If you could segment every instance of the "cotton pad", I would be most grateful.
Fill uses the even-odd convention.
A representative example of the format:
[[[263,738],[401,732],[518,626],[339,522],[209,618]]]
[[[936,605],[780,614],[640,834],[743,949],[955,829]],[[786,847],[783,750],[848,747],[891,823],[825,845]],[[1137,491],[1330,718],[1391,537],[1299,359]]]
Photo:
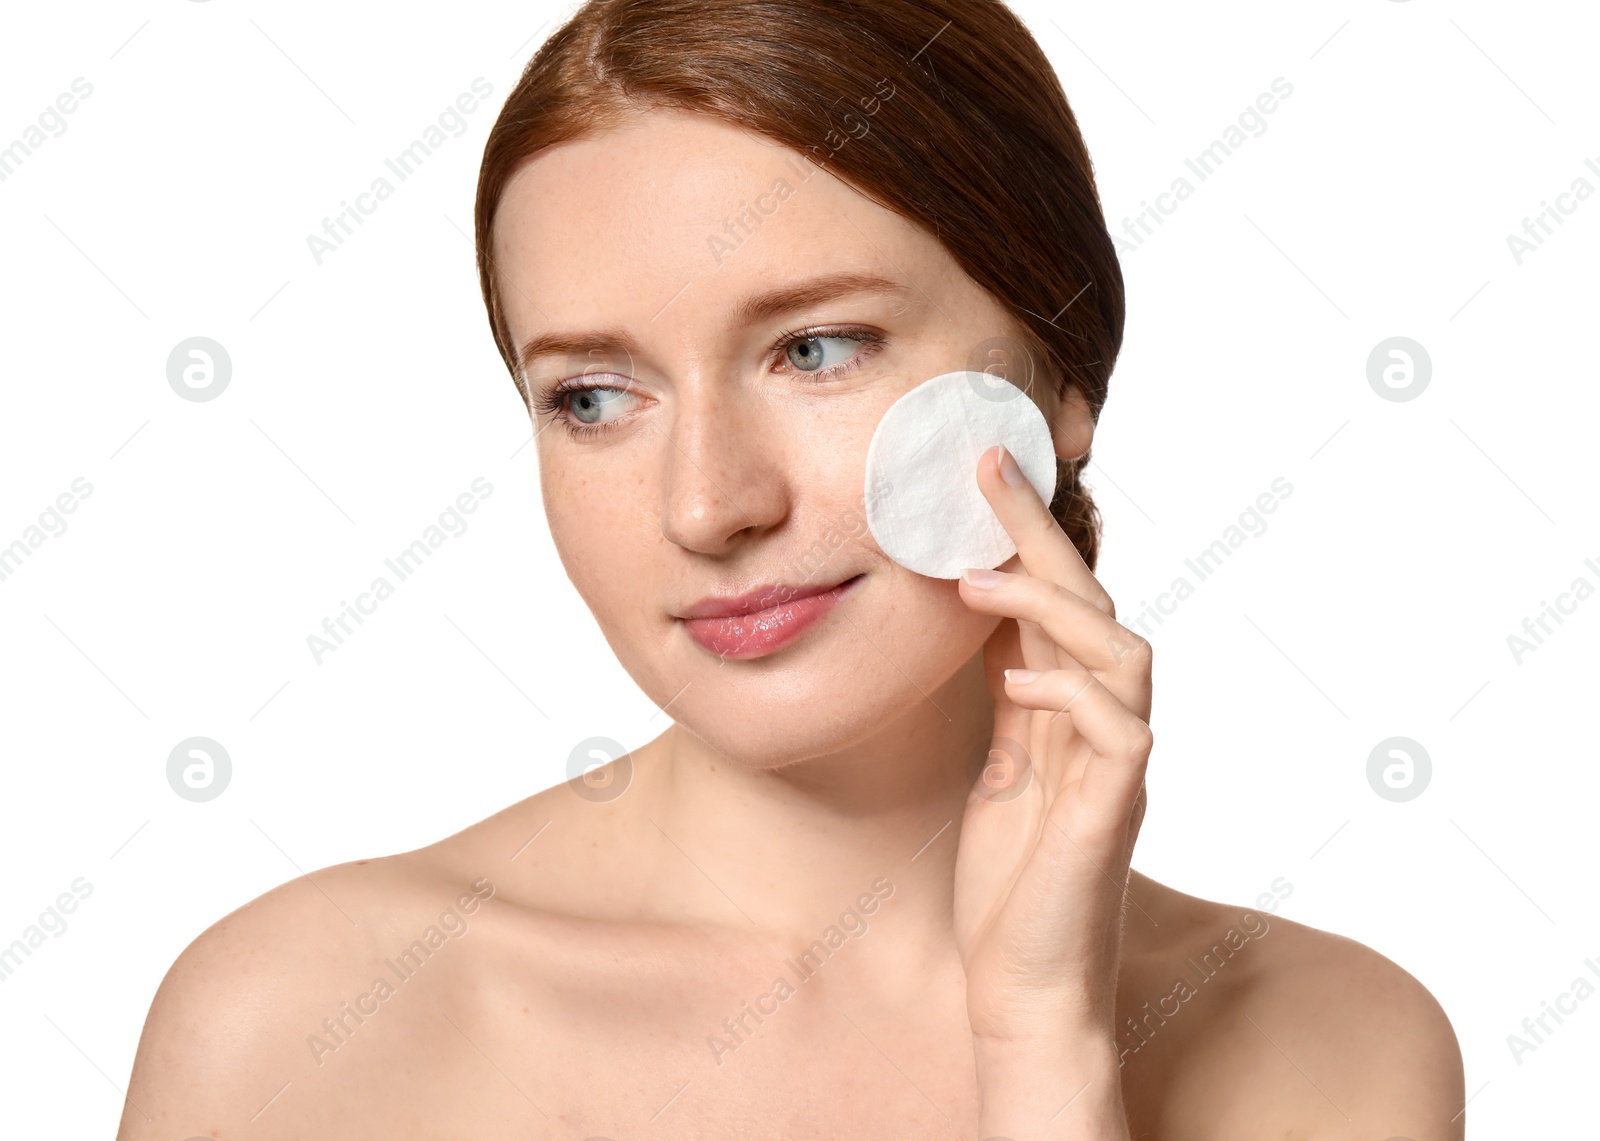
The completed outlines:
[[[1038,406],[1020,389],[994,374],[961,370],[934,377],[913,388],[888,407],[873,435],[867,451],[865,504],[868,527],[881,549],[899,564],[927,577],[955,579],[968,567],[993,569],[1016,553],[1016,548],[977,485],[977,462],[984,451],[997,443],[1005,446],[1042,499],[1049,504],[1055,490],[1057,466],[1049,428]]]

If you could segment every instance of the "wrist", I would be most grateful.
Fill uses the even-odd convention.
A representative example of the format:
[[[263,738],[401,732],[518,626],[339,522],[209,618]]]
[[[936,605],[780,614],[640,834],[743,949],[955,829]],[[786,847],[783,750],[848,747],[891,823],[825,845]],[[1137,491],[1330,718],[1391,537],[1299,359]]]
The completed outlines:
[[[1114,1038],[1107,1030],[1040,1038],[1020,1039],[973,1038],[980,1108],[979,1138],[1003,1137],[1012,1141],[1041,1141],[1070,1138],[1074,1141],[1124,1141],[1129,1136],[1122,1098],[1120,1058]]]
[[[1083,1066],[1108,1061],[1114,1068],[1120,1065],[1115,1032],[1108,1022],[1097,1019],[1073,1017],[1042,1019],[1025,1028],[1012,1028],[1004,1032],[985,1032],[974,1029],[972,1033],[973,1048],[980,1068],[987,1063],[1012,1069],[1019,1066],[1025,1068],[1039,1058]]]

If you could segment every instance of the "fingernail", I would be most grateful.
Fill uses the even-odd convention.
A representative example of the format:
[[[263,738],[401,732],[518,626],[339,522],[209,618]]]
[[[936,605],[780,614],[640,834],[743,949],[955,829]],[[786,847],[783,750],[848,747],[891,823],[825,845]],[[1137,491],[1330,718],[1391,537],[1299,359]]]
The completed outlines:
[[[1001,584],[1007,576],[1002,572],[989,569],[975,568],[968,568],[963,573],[963,577],[970,585],[980,588],[992,588]]]
[[[1006,669],[1004,673],[1007,681],[1014,684],[1026,684],[1035,680],[1039,675],[1038,671],[1027,669]]]
[[[1025,477],[1009,450],[1000,445],[999,466],[1001,475],[1006,483],[1012,485],[1018,485],[1024,482]]]

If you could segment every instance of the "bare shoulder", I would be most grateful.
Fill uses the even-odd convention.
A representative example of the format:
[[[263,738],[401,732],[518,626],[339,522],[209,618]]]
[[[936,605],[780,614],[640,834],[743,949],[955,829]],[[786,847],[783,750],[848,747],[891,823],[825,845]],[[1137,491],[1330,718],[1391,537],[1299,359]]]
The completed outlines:
[[[374,1050],[342,1067],[328,1065],[329,1059],[404,986],[420,993],[433,983],[409,983],[424,960],[467,928],[494,888],[480,876],[476,887],[452,859],[426,850],[331,866],[280,885],[222,918],[196,938],[172,964],[152,1001],[133,1066],[119,1141],[202,1136],[211,1138],[305,1136],[305,1125],[335,1103],[354,1111],[364,1096],[381,1094],[381,1086],[365,1079],[386,1061]],[[395,1003],[386,1020],[396,1027],[416,1014],[419,1003]]]
[[[1218,1122],[1217,1136],[1325,1139],[1405,1137],[1417,1141],[1453,1141],[1464,1136],[1464,1085],[1460,1050],[1449,1018],[1425,985],[1400,966],[1363,943],[1283,918],[1257,904],[1233,906],[1186,895],[1136,874],[1130,885],[1127,968],[1119,1012],[1125,1083],[1154,1092],[1173,1112]]]
[[[539,1018],[580,992],[578,981],[594,973],[591,911],[601,884],[615,880],[617,836],[631,834],[611,801],[591,802],[559,783],[421,849],[323,868],[274,888],[219,920],[195,939],[170,967],[151,1003],[133,1066],[118,1141],[196,1137],[269,1141],[342,1134],[341,1123],[372,1136],[448,1135],[461,1127],[463,1107],[437,1090],[476,1090],[504,1079],[480,1048],[496,1026],[509,1036],[493,1053],[503,1061],[528,1043],[542,1041]],[[477,1104],[493,1104],[495,1093],[484,1091]],[[423,1087],[415,1078],[425,1071],[433,1083]]]

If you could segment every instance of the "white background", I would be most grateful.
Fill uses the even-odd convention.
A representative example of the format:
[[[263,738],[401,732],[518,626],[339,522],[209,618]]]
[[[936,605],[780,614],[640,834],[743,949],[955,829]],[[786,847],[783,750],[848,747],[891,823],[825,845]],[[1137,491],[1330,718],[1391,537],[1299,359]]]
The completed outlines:
[[[94,491],[0,587],[5,769],[0,825],[0,945],[16,938],[78,876],[94,893],[0,988],[0,1087],[11,1136],[33,1115],[56,1136],[109,1136],[152,992],[181,948],[224,913],[304,870],[423,845],[562,779],[573,743],[600,734],[637,747],[665,722],[620,669],[560,568],[542,517],[528,423],[486,328],[468,236],[481,142],[522,64],[564,13],[539,2],[435,6],[170,3],[11,6],[0,29],[0,146],[17,137],[80,76],[94,91],[0,186],[4,389],[0,546],[18,538],[80,476]],[[1600,958],[1594,875],[1596,649],[1600,599],[1588,599],[1519,664],[1506,639],[1581,576],[1600,588],[1593,440],[1599,196],[1586,200],[1519,265],[1505,239],[1581,176],[1600,189],[1595,11],[1587,4],[1336,2],[1020,6],[1060,74],[1093,156],[1111,228],[1187,174],[1195,191],[1125,262],[1128,328],[1088,474],[1108,521],[1101,575],[1126,621],[1281,475],[1293,493],[1158,629],[1151,806],[1135,866],[1185,892],[1248,905],[1279,876],[1294,885],[1279,914],[1366,942],[1420,977],[1449,1011],[1464,1050],[1472,1136],[1548,1135],[1593,1118],[1581,1093],[1600,1059],[1600,1000],[1587,1001],[1519,1064],[1505,1040]],[[305,640],[481,475],[493,497],[342,646],[317,665]],[[316,265],[305,241],[481,75],[495,94],[340,247]],[[167,753],[189,736],[213,737],[232,755],[232,782],[214,802],[188,803],[167,785]],[[193,335],[218,340],[233,361],[229,388],[207,403],[179,399],[165,377],[170,350]],[[1393,335],[1415,339],[1432,359],[1432,382],[1415,400],[1383,400],[1367,382],[1368,353]],[[1368,785],[1368,753],[1392,735],[1420,742],[1433,766],[1423,795],[1395,804]],[[1204,183],[1184,167],[1280,76],[1294,94]]]

